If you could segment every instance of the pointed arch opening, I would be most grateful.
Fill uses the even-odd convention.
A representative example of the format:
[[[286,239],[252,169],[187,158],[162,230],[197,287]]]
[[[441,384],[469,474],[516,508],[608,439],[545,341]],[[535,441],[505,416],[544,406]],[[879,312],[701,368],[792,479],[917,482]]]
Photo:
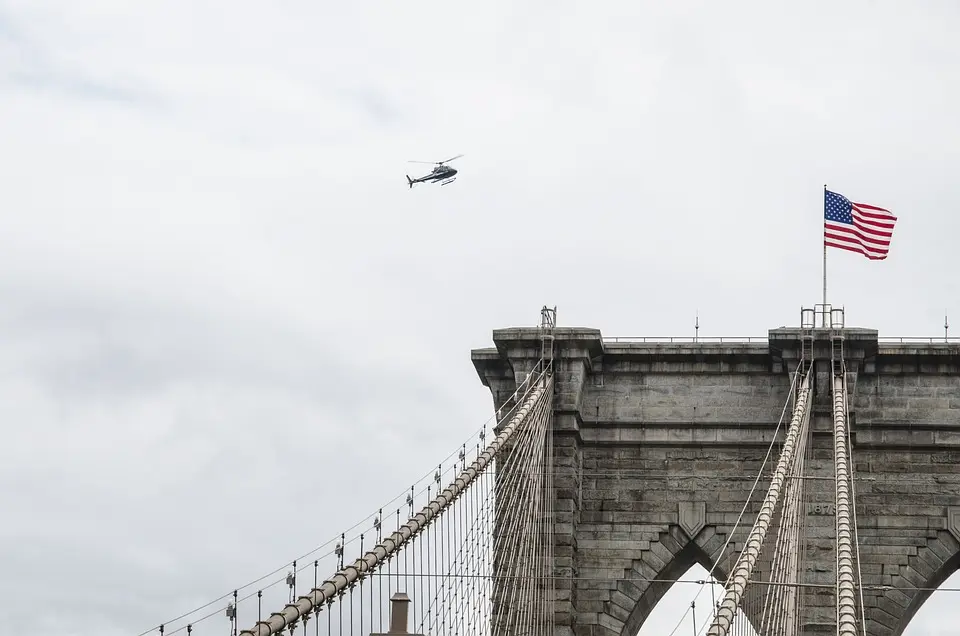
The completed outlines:
[[[644,574],[655,581],[639,586],[641,591],[626,622],[621,636],[636,636],[654,613],[657,607],[668,593],[673,592],[672,597],[686,598],[686,604],[680,613],[685,613],[695,596],[705,611],[710,611],[710,584],[687,583],[677,585],[696,565],[702,573],[702,577],[693,581],[707,580],[707,574],[712,566],[707,552],[695,541],[688,540],[681,546],[677,540],[683,536],[678,529],[661,535],[660,544],[669,550],[672,544],[679,548],[662,568],[656,568],[657,562],[653,559],[658,554],[653,550],[650,558],[634,565],[634,570]],[[722,581],[726,579],[726,572],[718,572],[719,567],[713,569],[715,580]],[[716,535],[712,528],[707,533],[718,539],[717,544],[722,542],[722,535]],[[674,619],[674,625],[682,618],[678,615]],[[714,594],[722,594],[722,586]],[[673,629],[672,624],[666,633]],[[651,570],[656,567],[655,575]],[[702,611],[701,616],[706,614]]]
[[[660,598],[640,627],[635,636],[664,636],[674,631],[679,634],[690,634],[694,624],[699,631],[706,619],[713,616],[712,606],[722,598],[723,584],[709,576],[708,569],[699,563],[693,563]],[[699,581],[709,581],[701,586]]]
[[[626,569],[605,603],[600,625],[606,632],[621,636],[670,634],[679,623],[683,625],[675,633],[690,634],[695,618],[699,629],[708,624],[713,615],[715,604],[723,595],[722,581],[726,581],[727,573],[722,562],[714,567],[714,560],[724,548],[726,537],[711,526],[704,526],[692,540],[679,526],[671,526],[669,530],[661,532],[656,540]],[[713,576],[708,575],[713,567]]]
[[[930,634],[936,634],[947,625],[956,625],[960,618],[960,606],[958,606],[956,595],[944,592],[938,593],[940,589],[960,589],[960,550],[941,563],[920,589],[910,595],[898,627],[895,631],[896,636],[926,636]],[[883,597],[896,597],[904,593],[899,590],[889,590]]]
[[[954,633],[955,627],[960,621],[960,606],[957,602],[957,594],[939,591],[929,592],[924,601],[917,609],[902,632],[902,636],[939,636]],[[960,589],[960,571],[955,571],[938,586],[938,588],[954,589]]]

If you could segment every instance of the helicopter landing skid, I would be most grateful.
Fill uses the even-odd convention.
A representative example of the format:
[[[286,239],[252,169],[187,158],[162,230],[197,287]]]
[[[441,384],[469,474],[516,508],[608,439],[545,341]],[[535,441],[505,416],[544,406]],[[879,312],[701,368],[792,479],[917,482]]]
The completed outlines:
[[[441,182],[441,186],[446,185],[447,185],[456,181],[456,177],[454,177]]]

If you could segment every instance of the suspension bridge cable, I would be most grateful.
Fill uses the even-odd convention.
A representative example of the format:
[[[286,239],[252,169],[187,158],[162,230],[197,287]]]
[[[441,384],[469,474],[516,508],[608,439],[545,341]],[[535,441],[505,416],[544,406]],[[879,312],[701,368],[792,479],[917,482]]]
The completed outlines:
[[[307,596],[302,596],[279,612],[273,614],[267,619],[240,634],[251,636],[264,636],[280,632],[314,607],[323,603],[352,584],[360,575],[368,572],[379,563],[402,547],[432,519],[453,502],[474,480],[493,459],[539,401],[547,390],[552,387],[551,379],[544,370],[535,378],[530,374],[522,384],[525,392],[521,407],[482,454],[443,491],[405,524],[352,564],[340,570]]]
[[[719,563],[740,523],[748,507],[776,443],[777,435],[781,428],[798,379],[801,363],[797,367],[793,375],[786,399],[766,453],[742,508],[723,545],[714,556],[713,563],[708,572],[708,577],[712,577],[714,571]],[[668,636],[674,636],[681,627],[689,609],[688,607]],[[695,602],[702,591],[702,587],[692,601]]]
[[[306,553],[263,575],[220,596],[164,622],[161,626],[181,621],[216,604],[235,596],[237,592],[251,587],[287,569],[290,563],[303,562],[336,541],[336,536]],[[525,387],[525,383],[521,383],[505,402],[514,402],[505,415],[500,413],[500,420],[510,417],[521,404],[515,399]],[[498,413],[496,412],[469,436],[468,441],[478,436],[481,440],[488,424],[497,419]],[[369,521],[371,515],[368,515],[343,532],[340,537],[353,532],[363,524]],[[222,611],[226,606],[220,605],[213,611],[193,622],[196,624]],[[406,491],[383,504],[379,509],[388,508],[406,495]],[[459,453],[464,444],[460,444],[455,451],[451,452],[441,461],[441,465]],[[259,590],[268,589],[286,580],[285,577],[273,581]],[[158,628],[152,627],[141,632],[136,636],[147,636]],[[432,470],[414,482],[419,483],[431,476]],[[171,635],[183,631],[184,627],[164,633]],[[252,593],[238,599],[241,601],[251,598],[256,594]],[[326,552],[319,557],[331,556],[335,552]],[[381,518],[375,517],[375,527]],[[357,536],[350,536],[352,541]],[[305,564],[300,570],[309,566]]]
[[[793,416],[781,453],[775,473],[751,532],[729,577],[725,590],[725,597],[708,631],[708,636],[726,636],[737,610],[748,581],[759,556],[767,531],[779,498],[788,467],[791,463],[803,420],[809,417],[809,412],[806,407],[810,388],[810,374],[808,371],[803,378]]]
[[[841,372],[833,377],[834,450],[836,483],[837,596],[837,621],[838,636],[857,636],[855,590],[850,502],[849,477],[850,466],[847,446],[846,421],[846,401],[844,375],[841,365]]]
[[[847,448],[850,455],[850,502],[853,530],[853,544],[855,548],[855,555],[857,571],[857,584],[860,607],[862,636],[867,636],[866,625],[865,607],[863,594],[861,564],[859,544],[859,530],[856,509],[856,491],[854,473],[855,464],[852,458],[853,449],[852,432],[849,415],[849,397],[846,372],[843,376],[844,388],[844,414],[846,425],[846,438]]]
[[[903,585],[870,584],[861,586],[866,591],[936,592],[960,593],[960,587],[938,587]],[[687,580],[655,577],[630,576],[617,581],[650,583],[657,584],[675,584],[704,586],[710,583],[704,579],[691,579]],[[422,577],[429,578],[480,579],[489,580],[517,580],[530,577],[526,575],[457,575],[452,577],[448,574],[432,573],[410,574],[410,578]],[[802,588],[830,590],[835,589],[835,583],[818,583],[782,582],[760,579],[752,579],[750,585],[773,586],[792,588]],[[542,577],[542,580],[552,580],[586,582],[610,582],[610,577],[570,576]]]

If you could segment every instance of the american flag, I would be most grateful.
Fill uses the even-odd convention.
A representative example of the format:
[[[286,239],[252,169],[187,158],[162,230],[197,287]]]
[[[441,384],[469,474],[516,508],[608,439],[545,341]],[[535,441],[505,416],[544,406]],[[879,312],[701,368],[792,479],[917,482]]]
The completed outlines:
[[[884,260],[887,256],[895,223],[897,219],[889,210],[866,204],[853,202],[839,194],[825,190],[824,209],[824,245],[859,253],[871,260]]]

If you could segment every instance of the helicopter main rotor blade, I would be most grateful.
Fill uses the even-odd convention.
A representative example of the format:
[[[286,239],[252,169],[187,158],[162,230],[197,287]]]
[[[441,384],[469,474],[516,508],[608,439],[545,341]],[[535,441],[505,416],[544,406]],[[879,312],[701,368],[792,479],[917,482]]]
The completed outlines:
[[[442,161],[430,161],[432,162],[424,161],[417,161],[413,160],[407,162],[411,163],[416,163],[436,165],[441,165],[449,162],[464,156],[464,154],[461,154],[446,160]]]

